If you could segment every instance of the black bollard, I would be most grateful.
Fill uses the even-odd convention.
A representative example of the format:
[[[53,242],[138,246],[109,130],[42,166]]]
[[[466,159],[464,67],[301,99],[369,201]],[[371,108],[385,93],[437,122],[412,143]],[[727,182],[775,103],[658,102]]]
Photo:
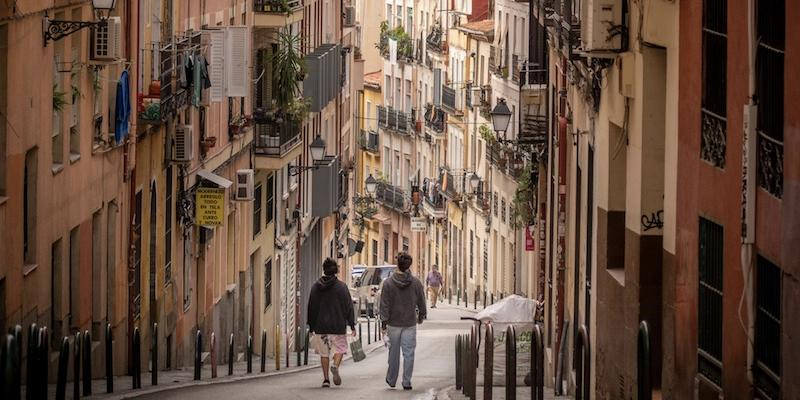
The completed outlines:
[[[105,337],[105,373],[106,377],[107,393],[113,393],[113,347],[112,328],[110,323],[106,324]]]
[[[544,349],[542,329],[540,325],[535,325],[532,336],[531,353],[531,365],[532,369],[531,378],[531,400],[544,400]]]
[[[459,306],[460,304],[461,295],[461,291],[459,287],[457,290],[456,298],[457,300],[456,305]]]
[[[83,338],[83,344],[82,348],[83,352],[83,364],[82,369],[83,375],[83,396],[90,396],[92,391],[91,390],[92,369],[91,364],[91,335],[89,330],[85,330]]]
[[[371,332],[370,319],[371,318],[367,317],[367,335],[368,341],[367,339],[368,344],[371,344]]]
[[[137,389],[141,388],[141,352],[140,333],[138,327],[134,329],[132,341],[132,349],[133,353],[132,356],[133,360],[132,379],[132,385],[133,389]]]
[[[158,324],[154,322],[153,327],[152,335],[151,354],[151,385],[154,386],[158,385]]]
[[[194,380],[201,380],[202,356],[201,357],[202,350],[202,332],[198,329],[196,333],[195,351],[194,374]]]
[[[80,381],[81,373],[82,340],[81,333],[76,331],[73,344],[73,398],[76,399],[80,398]]]
[[[652,395],[650,363],[650,349],[649,328],[646,321],[641,321],[639,327],[637,353],[638,357],[637,364],[637,391],[638,395],[637,399],[643,400],[652,399]]]
[[[506,393],[505,400],[516,400],[516,372],[517,368],[516,351],[516,332],[514,326],[510,324],[506,331]]]
[[[451,288],[448,288],[447,292],[448,296],[448,304],[452,304],[452,297]]]
[[[56,400],[64,400],[66,393],[66,385],[68,368],[69,358],[69,341],[68,337],[63,337],[59,355],[57,383],[56,392]]]
[[[22,334],[22,328],[20,325],[16,325],[10,329],[10,333],[14,336],[16,368],[17,370],[15,374],[14,384],[18,387],[20,392],[19,396],[21,396],[22,376],[21,368],[22,362],[22,353],[23,349]]]
[[[298,326],[296,332],[295,351],[296,349],[296,365],[298,368],[301,364],[301,353],[302,347],[301,349],[302,344],[304,341],[302,337],[302,332],[301,327]]]
[[[494,293],[491,293],[490,296],[490,304],[492,304],[493,306],[494,302]]]
[[[304,342],[304,358],[303,363],[304,365],[308,365],[308,358],[310,339],[310,328],[307,327],[305,331]]]
[[[483,293],[483,300],[482,304],[483,308],[486,308],[487,304],[486,302],[487,296],[487,294],[485,290]]]
[[[362,326],[360,321],[358,324],[358,331],[359,341],[363,343],[362,332]]]
[[[228,374],[229,376],[233,375],[234,352],[234,335],[235,334],[231,333],[229,338],[228,359]]]
[[[211,379],[217,378],[218,374],[218,360],[217,362],[218,347],[215,332],[212,332],[210,338],[210,351],[211,373]],[[202,358],[202,351],[200,355]]]
[[[478,306],[478,301],[479,293],[477,289],[476,289],[474,293],[474,309],[477,310]]]
[[[38,376],[37,380],[38,388],[36,391],[37,395],[36,397],[40,399],[44,399],[48,398],[48,388],[49,366],[49,332],[46,327],[42,327],[39,331],[37,362],[39,367],[37,372]]]
[[[260,372],[262,373],[266,372],[266,352],[267,340],[266,342],[267,337],[266,330],[262,330],[261,345],[261,359]]]
[[[484,376],[484,399],[492,399],[493,379],[493,361],[494,335],[493,326],[487,323],[485,333]]]
[[[21,399],[21,385],[16,383],[20,381],[19,375],[21,375],[18,345],[16,338],[13,334],[7,334],[4,338],[0,352],[0,383],[2,383],[1,390],[2,398],[17,400]]]
[[[590,367],[589,363],[590,347],[588,332],[585,325],[581,325],[578,332],[578,337],[575,344],[575,352],[576,368],[575,366],[576,377],[575,400],[590,400]]]
[[[461,390],[463,386],[462,364],[461,357],[462,359],[462,335],[456,335],[455,350],[456,364],[455,362],[456,370],[456,389]]]
[[[253,339],[251,335],[248,335],[247,343],[247,347],[246,351],[247,351],[246,357],[247,367],[247,372],[248,374],[252,373],[252,365],[253,343]]]

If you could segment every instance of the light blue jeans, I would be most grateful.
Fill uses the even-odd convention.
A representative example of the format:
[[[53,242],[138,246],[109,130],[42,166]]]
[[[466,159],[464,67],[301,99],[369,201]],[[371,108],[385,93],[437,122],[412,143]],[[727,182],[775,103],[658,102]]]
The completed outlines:
[[[416,341],[416,326],[406,327],[398,327],[388,326],[387,333],[389,344],[388,367],[386,378],[387,383],[392,386],[395,386],[398,379],[401,349],[403,356],[403,370],[402,385],[405,387],[410,387],[414,364]]]

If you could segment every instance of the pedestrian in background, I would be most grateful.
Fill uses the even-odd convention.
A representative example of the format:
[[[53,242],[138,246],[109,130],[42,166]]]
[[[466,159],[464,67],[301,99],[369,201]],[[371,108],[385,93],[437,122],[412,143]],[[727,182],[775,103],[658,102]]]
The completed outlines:
[[[388,367],[386,377],[386,383],[394,389],[398,378],[401,350],[403,355],[403,368],[402,385],[404,390],[412,390],[411,380],[413,372],[416,343],[416,325],[421,323],[427,316],[425,295],[423,286],[419,279],[413,276],[410,271],[412,257],[403,251],[397,257],[397,264],[398,268],[383,284],[380,305],[380,311],[382,326],[389,345]]]
[[[431,308],[436,308],[437,303],[440,292],[442,288],[442,277],[438,270],[438,266],[434,265],[428,275],[426,279],[426,283],[431,300]]]
[[[347,352],[348,345],[346,333],[346,327],[350,327],[352,336],[356,336],[354,309],[349,291],[346,285],[337,279],[338,267],[337,262],[328,257],[323,264],[323,275],[311,288],[308,306],[308,321],[309,329],[312,334],[311,343],[316,353],[320,355],[324,381],[321,387],[330,387],[329,368],[335,385],[341,385],[341,378],[339,372],[339,367],[343,357]],[[330,365],[331,352],[333,355],[333,365]]]

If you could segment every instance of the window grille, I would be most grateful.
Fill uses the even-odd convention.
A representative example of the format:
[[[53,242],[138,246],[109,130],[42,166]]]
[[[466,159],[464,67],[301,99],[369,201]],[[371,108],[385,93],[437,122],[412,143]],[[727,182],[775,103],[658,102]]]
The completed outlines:
[[[699,231],[699,253],[698,257],[699,275],[698,314],[698,373],[721,388],[722,356],[722,321],[723,289],[723,227],[703,218],[700,218]]]
[[[727,0],[704,0],[702,38],[703,36],[703,49],[701,131],[701,158],[719,168],[725,168],[727,115],[726,109],[727,85]]]
[[[757,2],[757,34],[759,39],[756,57],[756,96],[758,103],[758,119],[757,123],[758,137],[757,155],[758,161],[758,180],[759,186],[777,198],[782,198],[783,188],[783,168],[784,84],[785,17],[785,4],[783,0],[770,1],[762,0]]]
[[[760,397],[767,399],[780,399],[781,351],[781,271],[778,267],[759,255],[757,262],[756,279],[756,301],[755,354],[753,369],[754,385]]]

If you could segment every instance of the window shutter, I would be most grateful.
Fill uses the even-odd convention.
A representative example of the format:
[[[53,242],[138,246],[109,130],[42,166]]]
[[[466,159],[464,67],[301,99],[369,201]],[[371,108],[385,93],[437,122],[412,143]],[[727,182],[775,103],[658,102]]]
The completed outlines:
[[[221,30],[211,30],[209,34],[211,43],[210,56],[209,62],[210,66],[209,77],[211,82],[210,97],[210,102],[223,102],[225,94],[225,38],[225,31]]]
[[[224,73],[225,73],[226,95],[229,97],[246,97],[248,90],[248,78],[247,59],[248,39],[248,27],[244,26],[231,26],[226,28],[225,60]]]
[[[434,84],[433,88],[434,94],[433,92],[434,104],[436,106],[441,106],[441,69],[437,68],[434,71]]]

